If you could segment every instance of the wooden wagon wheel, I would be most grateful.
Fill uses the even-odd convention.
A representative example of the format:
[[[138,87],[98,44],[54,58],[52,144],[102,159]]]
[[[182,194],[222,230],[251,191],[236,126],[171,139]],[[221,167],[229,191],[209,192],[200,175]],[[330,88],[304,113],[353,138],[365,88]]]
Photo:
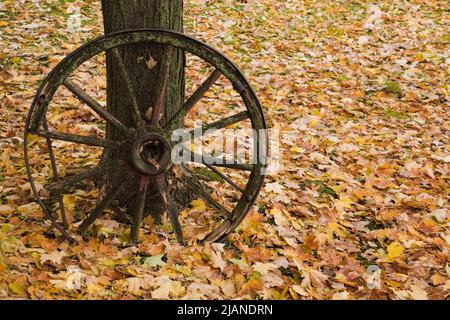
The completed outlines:
[[[168,172],[177,171],[176,178],[183,182],[190,190],[224,218],[203,240],[213,242],[222,240],[235,230],[244,218],[256,199],[263,182],[268,148],[266,126],[262,109],[255,94],[238,68],[221,53],[205,44],[183,34],[164,30],[142,29],[120,32],[107,35],[94,40],[73,52],[56,66],[47,77],[39,88],[26,121],[25,132],[24,150],[27,173],[34,194],[39,204],[54,226],[70,241],[75,241],[68,232],[69,226],[65,212],[65,206],[62,195],[63,191],[85,180],[98,180],[112,170],[129,170],[128,179],[138,179],[132,217],[131,242],[137,243],[149,184],[156,184],[179,242],[183,242],[183,238],[177,210],[167,186],[166,176]],[[245,110],[206,125],[202,128],[220,130],[243,121],[250,121],[252,129],[259,130],[253,147],[255,156],[252,163],[225,163],[206,161],[202,156],[200,162],[223,183],[233,187],[239,194],[231,210],[223,205],[198,181],[198,177],[190,171],[186,164],[174,165],[171,160],[171,152],[175,145],[171,138],[171,133],[222,75],[224,76],[238,93],[245,106]],[[137,44],[156,43],[179,49],[196,56],[209,64],[214,70],[207,78],[185,102],[172,118],[160,124],[164,93],[162,92],[150,118],[143,116],[132,89],[127,80],[129,76],[126,71],[118,47]],[[71,79],[71,74],[83,63],[100,54],[107,52],[113,54],[127,86],[130,102],[128,107],[134,121],[133,127],[127,127]],[[61,87],[65,87],[77,98],[122,135],[122,141],[110,140],[104,137],[83,135],[59,132],[50,128],[47,119],[47,114],[56,91]],[[65,176],[60,176],[53,146],[54,141],[61,141],[113,150],[121,155],[119,159],[113,162],[99,161],[96,165]],[[49,183],[45,185],[46,195],[43,195],[35,180],[37,165],[30,162],[30,139],[34,136],[43,138],[48,158],[51,164]],[[114,186],[107,189],[95,207],[79,225],[78,230],[83,233],[108,208],[124,186],[124,181],[120,181]],[[245,187],[236,183],[222,170],[249,171]],[[59,207],[59,215],[49,203],[48,199],[53,199]],[[150,154],[150,158],[145,158],[143,153]],[[188,162],[197,161],[195,157]]]

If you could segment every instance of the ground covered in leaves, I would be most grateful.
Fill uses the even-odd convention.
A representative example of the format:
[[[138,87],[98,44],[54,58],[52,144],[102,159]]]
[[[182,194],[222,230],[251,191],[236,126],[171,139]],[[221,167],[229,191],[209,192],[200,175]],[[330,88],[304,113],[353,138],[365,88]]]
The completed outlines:
[[[185,4],[185,22],[186,32],[220,49],[241,67],[260,98],[271,127],[281,129],[281,169],[269,176],[257,204],[237,231],[223,244],[178,246],[165,226],[147,225],[141,244],[135,247],[125,246],[126,230],[113,220],[103,220],[99,236],[71,247],[49,228],[36,204],[26,180],[22,149],[24,120],[39,82],[57,62],[76,47],[102,33],[99,1],[20,1],[4,0],[0,7],[0,299],[127,299],[146,298],[227,299],[446,299],[450,293],[449,232],[449,78],[449,14],[447,1],[346,1],[298,0],[226,1],[188,0]],[[80,8],[82,29],[67,30],[76,8]],[[197,200],[190,209],[202,212],[204,206]]]

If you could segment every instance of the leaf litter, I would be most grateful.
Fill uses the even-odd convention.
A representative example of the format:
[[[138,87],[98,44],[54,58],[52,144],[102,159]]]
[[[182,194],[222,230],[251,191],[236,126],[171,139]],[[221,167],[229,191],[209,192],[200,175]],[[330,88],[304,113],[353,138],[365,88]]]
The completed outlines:
[[[269,176],[259,199],[237,231],[223,244],[178,246],[166,225],[159,226],[146,219],[142,242],[136,247],[123,247],[128,232],[121,224],[105,219],[95,237],[71,247],[52,231],[26,185],[22,148],[24,119],[40,81],[70,51],[102,33],[99,1],[7,1],[0,3],[0,136],[0,298],[5,299],[258,299],[448,299],[450,288],[449,247],[449,123],[448,14],[445,1],[333,1],[223,1],[187,0],[185,6],[185,31],[221,50],[239,65],[259,96],[271,127],[289,128],[296,134],[283,137],[281,170]],[[75,32],[67,30],[70,8],[81,8],[82,28]],[[202,200],[195,200],[189,209],[202,215],[207,209]],[[150,58],[146,63],[151,70],[157,62]],[[201,227],[192,226],[192,233],[201,232]]]

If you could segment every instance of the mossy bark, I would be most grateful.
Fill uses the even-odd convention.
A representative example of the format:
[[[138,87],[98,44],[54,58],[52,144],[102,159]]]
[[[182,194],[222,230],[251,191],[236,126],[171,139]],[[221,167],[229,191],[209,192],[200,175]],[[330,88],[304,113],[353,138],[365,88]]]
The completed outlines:
[[[184,70],[185,60],[184,53],[180,50],[173,50],[168,55],[169,49],[163,45],[153,44],[122,46],[119,52],[123,60],[133,91],[142,114],[151,115],[151,111],[155,106],[159,97],[164,77],[167,69],[164,65],[168,64],[169,78],[162,116],[162,122],[173,115],[181,106],[184,100]],[[183,0],[102,0],[105,34],[131,29],[151,28],[173,30],[183,32]],[[134,125],[130,110],[130,99],[116,61],[111,53],[107,53],[107,105],[111,113],[128,126]],[[164,208],[154,183],[148,190],[146,213],[150,213],[158,219]],[[131,183],[120,196],[120,205],[128,207],[131,213],[133,209],[134,198],[133,194],[137,187],[135,183]],[[107,129],[108,138],[115,140],[121,136],[111,125]],[[124,178],[124,172],[115,172],[109,178],[109,182]],[[117,156],[113,151],[104,155],[108,158],[113,158]],[[157,61],[156,67],[149,68],[153,61]],[[169,59],[164,64],[162,59]]]

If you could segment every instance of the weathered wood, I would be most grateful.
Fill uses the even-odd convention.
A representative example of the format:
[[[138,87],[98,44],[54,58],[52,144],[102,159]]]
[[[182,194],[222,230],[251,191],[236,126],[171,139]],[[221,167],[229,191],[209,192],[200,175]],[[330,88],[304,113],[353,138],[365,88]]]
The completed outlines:
[[[220,78],[221,74],[220,70],[215,69],[211,74],[199,87],[188,99],[183,105],[181,109],[176,113],[166,126],[170,126],[174,123],[179,123],[192,109],[203,97],[208,91],[217,81]]]
[[[75,83],[69,79],[64,80],[64,86],[76,96],[79,100],[87,105],[94,111],[99,115],[108,121],[114,126],[121,132],[126,135],[127,135],[130,130],[115,117],[104,108],[94,99],[90,96],[79,86]]]
[[[101,147],[105,148],[118,149],[120,148],[120,143],[115,141],[93,137],[83,136],[65,133],[50,131],[40,131],[36,134],[39,136],[56,140],[71,142],[75,143]]]
[[[159,127],[164,110],[163,111],[164,106],[164,102],[166,98],[167,94],[168,83],[170,76],[170,65],[169,63],[174,52],[173,47],[169,47],[163,60],[161,69],[163,73],[161,83],[160,81],[159,97],[154,108],[152,113],[151,124]]]
[[[131,228],[130,239],[131,244],[137,244],[138,242],[140,228],[143,218],[143,214],[145,206],[147,192],[150,178],[144,176],[139,178],[138,188],[136,200],[135,211],[133,215],[133,223]]]
[[[56,163],[52,142],[50,138],[46,136],[46,140],[50,159],[52,170],[53,175],[55,179],[59,179],[59,175]],[[68,227],[68,222],[66,213],[64,205],[63,197],[61,193],[60,192],[57,196],[63,224],[63,225],[66,230]],[[43,127],[45,131],[49,130],[48,124],[46,119],[44,116],[43,121]]]
[[[213,208],[220,214],[227,219],[231,218],[231,213],[225,208],[217,202],[203,189],[201,185],[195,182],[195,181],[196,180],[189,176],[189,177],[184,176],[183,181],[185,182],[189,189],[190,189],[204,200]]]
[[[45,97],[46,101],[51,101],[57,89],[72,72],[85,61],[102,52],[109,52],[117,46],[134,47],[142,44],[148,47],[157,42],[163,46],[171,46],[186,50],[211,64],[227,77],[240,94],[245,104],[247,111],[212,124],[217,127],[224,127],[237,122],[241,119],[250,118],[253,130],[266,129],[264,118],[261,107],[253,91],[247,81],[235,66],[225,57],[213,49],[191,38],[181,34],[162,30],[133,30],[99,38],[73,53],[69,57],[59,64],[57,69],[49,75],[40,88],[33,103],[32,109],[27,119],[24,136],[25,154],[25,161],[27,168],[27,173],[31,183],[32,189],[40,205],[48,216],[48,206],[42,202],[33,181],[33,171],[27,153],[28,139],[35,109],[38,105],[41,97]],[[246,195],[240,198],[232,212],[227,214],[230,218],[225,221],[209,235],[204,239],[208,241],[220,241],[236,228],[242,220],[255,200],[263,180],[263,173],[266,167],[268,140],[264,132],[259,131],[259,142],[255,164],[224,164],[223,166],[237,169],[252,170],[245,189]],[[163,205],[158,193],[151,193],[147,200],[154,204]],[[172,188],[169,193],[177,203],[188,203],[189,201],[178,201],[179,188]],[[126,192],[120,194],[116,199],[123,200],[122,195],[132,192],[135,194],[135,184],[132,188],[125,188]],[[132,180],[123,176],[123,172],[118,171],[116,175],[117,181]],[[117,128],[109,124],[108,129],[108,137],[113,137],[112,131],[118,132]],[[165,174],[178,180],[178,173],[174,170]],[[123,205],[128,208],[136,202],[132,197]],[[122,108],[129,118],[129,123],[133,125],[129,109]],[[202,190],[195,187],[195,181],[190,176],[189,180],[194,183],[193,189]],[[183,179],[176,186],[189,183]],[[111,180],[110,190],[114,190],[115,184]],[[119,156],[120,152],[115,151],[110,153]],[[80,139],[75,135],[68,135],[72,138]],[[222,165],[213,162],[213,167]],[[54,215],[49,218],[55,223]],[[107,153],[116,149],[107,149]],[[214,206],[214,201],[208,204]],[[121,79],[118,75],[117,79]]]
[[[81,234],[85,233],[91,224],[95,222],[96,219],[100,217],[103,212],[109,205],[119,194],[122,190],[125,185],[125,180],[121,180],[123,181],[111,188],[101,201],[97,205],[93,211],[83,222],[78,229]]]
[[[44,117],[48,107],[48,102],[45,96],[46,95],[40,95],[37,99],[35,109],[31,115],[29,130],[32,134],[36,134],[39,130],[40,124]]]
[[[63,178],[57,179],[57,181],[49,184],[46,187],[47,190],[54,192],[59,192],[65,188],[72,186],[84,180],[101,176],[108,172],[108,171],[121,166],[122,164],[120,160],[107,160],[92,168],[85,168],[82,172]]]
[[[129,81],[133,89],[141,114],[145,114],[149,108],[155,108],[160,95],[161,89],[167,65],[169,70],[169,75],[166,99],[165,98],[163,112],[166,117],[170,117],[180,108],[184,100],[184,70],[185,60],[183,50],[172,50],[174,54],[170,54],[169,46],[154,43],[135,44],[118,48],[126,70],[130,77]],[[131,29],[154,28],[183,32],[183,0],[102,0],[102,7],[104,19],[105,34]],[[133,124],[132,117],[125,106],[130,103],[125,84],[120,76],[120,68],[117,64],[111,51],[107,55],[107,82],[108,110],[128,126]],[[151,58],[157,62],[156,67],[149,69],[147,63]],[[109,134],[114,136],[116,131],[112,130]]]
[[[226,168],[239,170],[244,171],[253,171],[255,167],[256,166],[252,164],[248,164],[230,163],[219,163],[217,162],[212,164],[213,166]]]
[[[118,64],[111,49],[106,55],[107,65],[107,109],[123,123],[128,126],[135,126],[136,111],[130,112],[130,103],[134,104],[127,93],[129,84],[134,94],[140,113],[143,119],[150,118],[147,124],[151,122],[153,115],[146,116],[149,109],[154,111],[155,122],[162,119],[162,123],[172,116],[182,105],[184,100],[184,70],[185,62],[184,51],[163,44],[153,43],[142,43],[117,47],[116,51],[120,54],[123,65]],[[104,21],[105,34],[130,29],[155,28],[183,32],[183,0],[102,0],[102,6]],[[158,221],[163,208],[159,199],[148,199],[146,204],[147,212],[152,212]],[[131,185],[125,189],[120,197],[122,203],[134,203],[136,199],[132,191],[136,186]],[[114,140],[121,139],[115,127],[109,125],[107,129],[107,138]],[[119,172],[113,173],[108,177],[109,185],[122,178]],[[112,158],[117,157],[119,153],[107,149],[104,158]],[[129,76],[128,83],[123,81],[121,75],[123,67]],[[154,194],[158,193],[157,187],[152,184],[148,188],[149,193]],[[152,59],[158,63],[151,69],[148,62]]]
[[[202,131],[204,134],[209,130],[215,131],[232,125],[247,119],[249,119],[250,115],[248,111],[246,111],[221,119],[210,124],[207,124],[202,127]],[[191,131],[190,130],[190,135],[194,137],[195,129]]]
[[[130,77],[124,63],[119,51],[117,47],[112,50],[115,61],[118,67],[119,73],[122,80],[125,86],[128,98],[131,103],[131,114],[136,128],[142,127],[144,126],[144,122],[142,118],[140,109],[136,98],[136,94]]]
[[[226,162],[232,162],[228,159],[224,158],[213,157],[208,155],[203,155],[197,154],[193,152],[186,147],[183,147],[183,150],[190,155],[189,159],[185,159],[186,162],[199,163],[206,165],[208,165],[233,169],[244,171],[251,171],[255,168],[253,164],[243,163],[237,163],[235,158],[232,164]]]
[[[183,235],[181,225],[178,219],[178,215],[175,204],[169,192],[167,183],[164,177],[158,176],[155,178],[164,204],[172,226],[177,238],[177,240],[180,244],[184,244]]]
[[[245,191],[231,179],[216,168],[214,166],[205,163],[205,166],[215,174],[227,182],[237,190],[243,194],[245,194]]]

